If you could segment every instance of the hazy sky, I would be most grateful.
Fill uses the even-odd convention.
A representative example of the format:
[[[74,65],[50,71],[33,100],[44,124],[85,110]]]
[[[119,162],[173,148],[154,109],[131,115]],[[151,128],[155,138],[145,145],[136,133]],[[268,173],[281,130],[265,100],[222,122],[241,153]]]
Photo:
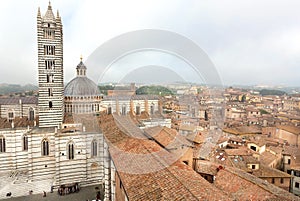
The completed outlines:
[[[175,32],[192,40],[207,53],[215,65],[222,79],[225,84],[254,84],[300,86],[300,0],[294,0],[193,0],[139,0],[133,1],[127,0],[117,1],[87,0],[52,0],[51,4],[55,15],[58,8],[62,18],[64,31],[64,64],[65,82],[70,81],[75,75],[75,68],[78,63],[81,53],[86,58],[99,46],[106,41],[121,34],[132,31],[143,29],[160,29]],[[0,83],[18,83],[23,84],[30,83],[37,84],[37,49],[36,26],[36,15],[39,6],[43,15],[48,7],[48,0],[2,0],[0,10],[0,64],[1,68]]]

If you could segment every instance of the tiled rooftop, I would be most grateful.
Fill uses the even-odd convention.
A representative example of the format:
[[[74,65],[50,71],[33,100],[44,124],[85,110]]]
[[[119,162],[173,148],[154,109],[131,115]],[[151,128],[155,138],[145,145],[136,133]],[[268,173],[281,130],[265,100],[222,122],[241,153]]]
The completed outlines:
[[[290,125],[277,125],[277,128],[290,132],[295,134],[300,135],[300,127],[298,127]]]
[[[274,177],[283,178],[289,178],[292,176],[282,171],[278,170],[274,168],[269,167],[265,165],[261,164],[259,168],[260,169],[254,170],[253,171],[253,175],[254,175],[260,178],[276,178]]]
[[[277,159],[278,159],[278,156],[275,155],[268,151],[263,152],[260,156],[260,159],[261,163],[268,166],[268,165],[272,163]]]
[[[37,118],[33,121],[31,121],[26,117],[15,117],[13,121],[14,127],[14,128],[25,127],[29,127],[27,126],[31,127],[35,126],[34,123],[35,125],[34,121],[35,121],[38,126],[38,118]],[[12,122],[8,122],[10,121],[6,119],[8,118],[0,118],[0,129],[5,129],[12,128]]]
[[[231,200],[292,200],[300,200],[300,199],[287,191],[280,188],[254,176],[239,169],[226,166],[222,166],[222,169],[217,163],[212,163],[208,161],[198,160],[197,163],[198,166],[204,166],[207,173],[207,169],[211,169],[210,171],[215,175],[214,186],[231,196]]]
[[[226,149],[224,150],[227,155],[230,156],[250,156],[254,153],[256,153],[253,150],[249,149],[246,147],[241,147],[237,149]]]
[[[155,141],[147,139],[137,139],[124,133],[119,129],[111,115],[100,117],[101,127],[106,138],[110,146],[110,153],[127,194],[130,200],[138,200],[142,201],[147,200],[299,200],[297,197],[275,186],[241,170],[227,166],[222,166],[226,169],[218,169],[220,163],[215,164],[204,160],[205,165],[198,163],[198,170],[202,170],[205,173],[215,175],[215,179],[214,184],[211,184],[194,171],[188,166],[178,161],[176,157],[170,152],[165,149]],[[153,128],[148,130],[151,136],[153,135],[163,143],[167,143],[171,139],[172,133],[166,133],[165,129]],[[175,160],[172,163],[168,164],[171,160]]]
[[[145,129],[145,132],[160,144],[166,148],[171,149],[175,148],[179,148],[182,146],[192,146],[192,143],[188,141],[187,141],[185,137],[180,135],[176,130],[165,127],[156,126],[151,128]]]
[[[226,128],[222,129],[226,132],[237,135],[250,134],[261,134],[262,132],[261,127],[259,126],[238,126],[240,127]]]
[[[199,175],[186,165],[180,162],[169,152],[164,149],[153,140],[132,138],[132,137],[125,134],[117,127],[111,115],[100,118],[102,130],[110,145],[110,152],[116,167],[118,171],[127,194],[130,200],[214,200],[230,200],[230,198],[214,187]],[[172,164],[166,164],[167,162],[173,160]],[[164,136],[166,131],[162,131]]]
[[[15,105],[20,103],[20,99],[23,105],[24,104],[38,104],[38,97],[32,96],[28,97],[16,97],[4,98],[0,98],[0,105]]]

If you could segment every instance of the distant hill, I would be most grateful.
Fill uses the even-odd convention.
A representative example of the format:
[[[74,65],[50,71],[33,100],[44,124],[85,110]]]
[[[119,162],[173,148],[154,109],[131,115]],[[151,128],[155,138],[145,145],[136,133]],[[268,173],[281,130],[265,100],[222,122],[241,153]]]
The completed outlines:
[[[136,90],[136,94],[139,95],[159,95],[163,96],[168,95],[173,95],[174,93],[169,89],[165,87],[161,86],[144,86],[142,87],[141,87]]]
[[[17,93],[24,93],[30,91],[34,91],[38,90],[38,87],[34,85],[30,84],[25,85],[21,86],[23,85],[13,84],[0,84],[0,95],[14,94]]]
[[[284,91],[272,89],[262,89],[261,91],[260,89],[260,93],[262,96],[271,95],[275,95],[280,96],[286,94],[288,94]]]

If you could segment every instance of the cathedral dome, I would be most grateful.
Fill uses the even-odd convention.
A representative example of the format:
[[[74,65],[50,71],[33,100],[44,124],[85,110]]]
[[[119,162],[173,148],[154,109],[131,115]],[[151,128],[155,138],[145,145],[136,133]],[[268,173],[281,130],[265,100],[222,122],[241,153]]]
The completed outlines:
[[[100,93],[97,86],[93,81],[86,77],[76,77],[67,84],[65,88],[65,96],[96,96],[100,95]]]
[[[86,77],[86,67],[83,63],[82,60],[77,66],[76,71],[77,69],[77,76],[66,85],[64,93],[66,97],[67,96],[79,97],[82,96],[99,96],[100,94],[98,87],[93,81]]]

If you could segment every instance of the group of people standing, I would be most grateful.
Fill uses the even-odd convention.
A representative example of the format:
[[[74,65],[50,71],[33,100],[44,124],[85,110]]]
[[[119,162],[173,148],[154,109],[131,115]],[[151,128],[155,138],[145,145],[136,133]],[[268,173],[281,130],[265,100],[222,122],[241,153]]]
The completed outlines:
[[[78,183],[74,183],[76,184],[66,185],[61,185],[58,189],[58,194],[61,196],[66,195],[72,193],[79,192],[80,189]]]

